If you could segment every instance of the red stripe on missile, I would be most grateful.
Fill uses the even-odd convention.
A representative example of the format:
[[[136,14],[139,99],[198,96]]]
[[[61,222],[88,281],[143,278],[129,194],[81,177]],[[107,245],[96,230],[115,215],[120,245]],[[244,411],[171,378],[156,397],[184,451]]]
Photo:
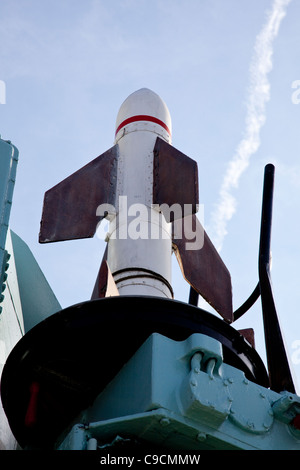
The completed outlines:
[[[168,127],[164,122],[159,119],[149,115],[136,115],[126,119],[120,124],[116,130],[115,136],[119,132],[121,128],[131,123],[141,121],[147,121],[152,122],[161,126],[171,135],[170,129]]]

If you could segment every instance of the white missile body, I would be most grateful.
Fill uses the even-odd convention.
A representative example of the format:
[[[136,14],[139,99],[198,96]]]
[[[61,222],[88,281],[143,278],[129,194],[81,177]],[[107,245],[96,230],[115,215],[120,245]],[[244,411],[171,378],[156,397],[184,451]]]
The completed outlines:
[[[200,294],[229,322],[233,320],[231,284],[230,274],[194,213],[198,211],[198,174],[197,163],[171,145],[171,118],[167,106],[157,94],[145,87],[129,95],[120,108],[116,121],[115,141],[114,146],[49,190],[45,194],[39,241],[43,243],[91,237],[103,227],[102,218],[108,218],[109,227],[106,237],[107,245],[92,295],[92,300],[113,295],[155,296],[173,299],[171,283],[171,257],[173,249],[184,277],[195,291]],[[191,235],[197,239],[191,243]]]
[[[116,195],[116,205],[117,215],[111,220],[108,241],[108,248],[107,261],[120,295],[152,295],[172,298],[171,277],[172,231],[171,223],[166,222],[165,217],[157,209],[153,208],[153,151],[157,137],[164,139],[167,143],[171,143],[171,118],[166,105],[160,97],[149,89],[143,88],[130,95],[123,103],[117,116],[115,142],[119,148]]]

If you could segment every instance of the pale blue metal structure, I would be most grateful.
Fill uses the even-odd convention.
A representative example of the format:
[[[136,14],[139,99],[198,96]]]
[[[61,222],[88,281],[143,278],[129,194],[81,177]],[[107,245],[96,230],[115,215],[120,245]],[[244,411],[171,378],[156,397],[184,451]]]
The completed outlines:
[[[84,412],[81,421],[73,427],[58,448],[84,450],[98,447],[113,450],[119,439],[131,441],[135,440],[164,449],[190,450],[296,450],[300,450],[300,431],[291,426],[291,421],[300,412],[300,397],[290,393],[277,393],[249,381],[241,371],[224,363],[221,344],[213,338],[200,334],[193,334],[184,341],[174,341],[162,335],[153,333],[97,398],[91,408]]]

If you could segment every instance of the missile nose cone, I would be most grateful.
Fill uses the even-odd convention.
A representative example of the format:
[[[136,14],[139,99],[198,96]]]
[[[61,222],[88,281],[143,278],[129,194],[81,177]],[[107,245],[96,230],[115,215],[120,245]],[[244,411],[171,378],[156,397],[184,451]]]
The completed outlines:
[[[144,130],[156,133],[157,134],[169,143],[171,143],[171,119],[169,111],[164,101],[155,93],[151,90],[146,88],[141,88],[128,96],[121,106],[117,116],[116,123],[115,143],[117,143],[125,134],[139,130]]]

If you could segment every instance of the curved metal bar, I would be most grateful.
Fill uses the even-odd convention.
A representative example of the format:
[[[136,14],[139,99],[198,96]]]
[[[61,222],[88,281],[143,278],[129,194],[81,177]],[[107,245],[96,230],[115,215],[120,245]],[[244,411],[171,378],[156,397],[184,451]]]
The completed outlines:
[[[260,295],[260,284],[258,283],[253,291],[249,297],[238,309],[234,311],[233,315],[234,319],[233,321],[235,321],[238,319],[252,307],[259,297]]]

